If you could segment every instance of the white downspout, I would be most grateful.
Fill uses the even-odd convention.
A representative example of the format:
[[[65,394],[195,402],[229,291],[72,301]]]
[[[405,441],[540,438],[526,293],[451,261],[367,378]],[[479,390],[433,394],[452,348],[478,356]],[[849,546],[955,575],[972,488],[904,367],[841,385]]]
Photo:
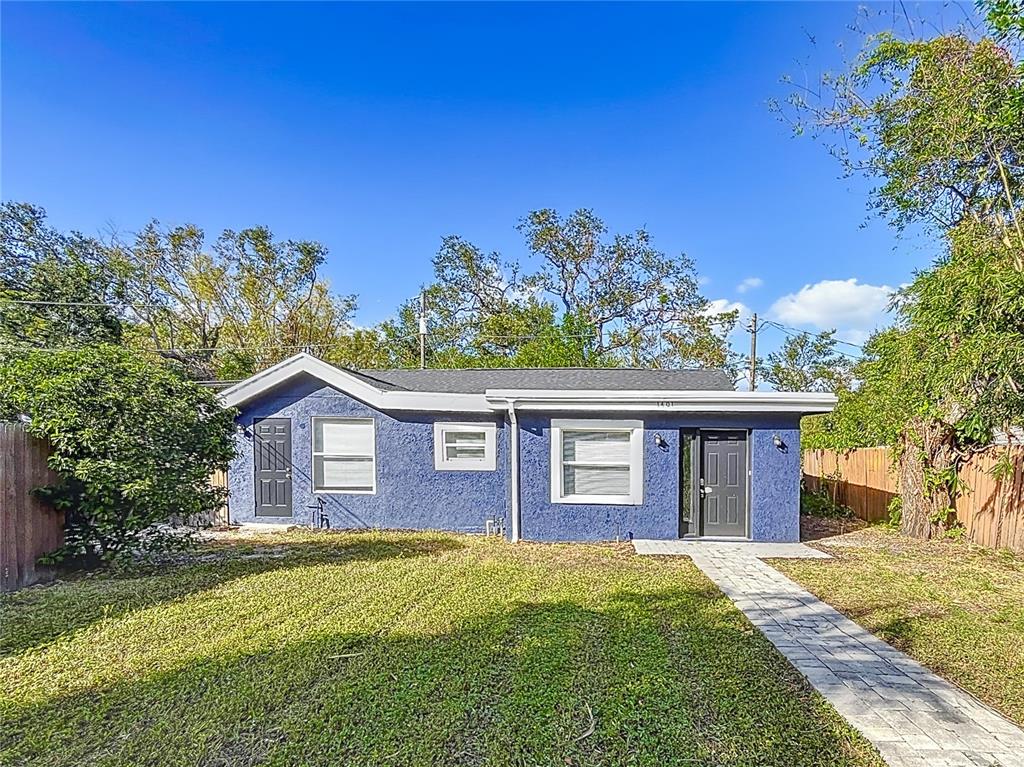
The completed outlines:
[[[518,420],[514,400],[507,400],[510,428],[510,488],[511,542],[515,543],[521,540],[520,523],[519,480],[519,435]]]

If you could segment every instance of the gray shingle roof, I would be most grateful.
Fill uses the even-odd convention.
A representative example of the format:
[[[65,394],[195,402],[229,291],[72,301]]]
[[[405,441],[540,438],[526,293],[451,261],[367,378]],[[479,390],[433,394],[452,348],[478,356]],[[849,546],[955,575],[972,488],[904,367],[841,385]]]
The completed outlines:
[[[673,391],[696,390],[733,390],[733,381],[726,371],[715,369],[554,368],[515,369],[440,369],[412,370],[402,369],[349,371],[379,389],[453,393],[481,393],[489,389],[584,390],[656,390]]]

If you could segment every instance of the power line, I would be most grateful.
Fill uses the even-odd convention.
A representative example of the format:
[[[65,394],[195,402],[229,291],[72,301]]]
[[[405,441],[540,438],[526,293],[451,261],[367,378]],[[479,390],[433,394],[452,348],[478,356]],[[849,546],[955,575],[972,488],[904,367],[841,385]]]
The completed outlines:
[[[176,347],[162,348],[140,347],[139,350],[165,354],[184,353],[210,353],[230,351],[259,351],[290,350],[299,351],[312,348],[321,349],[334,348],[347,345],[347,342],[333,342],[329,343],[311,343],[292,345],[275,344],[261,345],[237,345],[227,344],[214,347]],[[38,351],[57,352],[85,348],[81,346],[45,347],[7,345],[9,346],[0,346],[0,349],[16,351]],[[410,340],[405,337],[393,339],[397,341]]]
[[[213,347],[173,347],[162,349],[151,349],[151,351],[171,353],[207,353],[237,351],[300,350],[311,348],[328,349],[349,345],[349,340],[326,342],[310,342],[302,344],[223,344]],[[469,339],[470,343],[479,342],[526,341],[549,337],[571,340],[592,340],[592,334],[573,334],[567,335],[542,333],[538,334],[510,334],[476,335]],[[119,304],[100,302],[73,302],[0,299],[0,302],[24,305],[83,307],[162,308],[168,307],[155,304]],[[791,338],[812,335],[807,331],[787,326],[775,321],[766,320],[757,324],[756,329],[748,326],[748,331],[756,332],[770,325]],[[420,340],[420,333],[379,339],[386,343],[399,343]],[[42,351],[62,351],[72,347],[57,347],[7,346],[0,348]],[[841,339],[832,339],[836,343],[863,351],[863,346]],[[439,328],[431,335],[442,336],[452,333],[451,328]],[[837,350],[840,354],[856,359],[861,357]],[[709,324],[724,324],[723,320],[711,320]]]
[[[802,331],[798,329],[789,328],[778,323],[766,321],[763,325],[769,325],[775,328],[791,338],[798,338],[804,336],[808,336],[813,335],[806,331]],[[837,349],[836,353],[857,361],[864,359],[863,356],[853,354]],[[855,344],[848,342],[842,342],[859,349],[864,348]]]
[[[349,335],[346,340],[327,342],[311,342],[300,344],[220,344],[214,347],[187,347],[149,348],[148,351],[165,354],[210,354],[237,351],[300,351],[308,349],[325,350],[348,346],[353,336]],[[14,305],[89,308],[134,309],[163,309],[173,312],[175,307],[164,304],[90,301],[66,301],[23,299],[11,299],[0,297],[0,302]],[[561,334],[556,330],[552,333],[475,335],[464,340],[461,346],[468,347],[478,343],[499,342],[522,342],[545,338],[588,341],[593,339],[593,333]],[[378,337],[378,342],[386,346],[420,340],[421,366],[425,364],[426,338],[424,331],[425,307],[421,304],[419,333],[393,337],[381,337],[378,331],[371,329]],[[75,347],[44,347],[7,345],[0,348],[9,351],[39,351],[56,352],[68,350]],[[451,343],[460,342],[458,328],[436,328],[432,334]],[[731,325],[732,321],[702,316],[691,319],[710,326]],[[687,320],[676,320],[676,324],[687,325]]]
[[[766,321],[764,324],[770,325],[784,332],[791,331],[794,333],[802,335],[815,335],[815,334],[802,330],[783,325],[780,323],[773,321]],[[841,339],[833,338],[832,340],[837,343],[856,348],[863,351],[864,347],[861,345]]]
[[[148,347],[140,349],[160,353],[210,353],[234,351],[299,351],[307,349],[315,349],[322,350],[350,346],[350,340],[327,342],[310,342],[302,344],[259,344],[255,345],[233,344],[223,344],[213,347],[174,347],[158,348]],[[41,347],[26,345],[0,345],[0,349],[18,351],[65,351],[80,347],[65,346],[59,347]],[[481,336],[474,336],[471,341],[506,340],[531,340],[548,336],[541,334],[529,335]],[[389,338],[380,338],[379,342],[386,346],[417,340],[417,335],[406,335]],[[571,336],[560,336],[560,338],[589,339],[591,335],[573,335]]]
[[[141,304],[106,302],[68,301],[34,300],[0,298],[0,303],[20,305],[72,307],[87,308],[159,308],[170,309],[171,307],[161,304]]]
[[[167,304],[158,304],[123,302],[103,302],[39,300],[29,299],[12,299],[0,297],[0,303],[5,303],[21,305],[85,307],[126,308],[132,309],[141,308],[149,308],[173,310],[175,306]],[[698,320],[705,324],[712,325],[719,325],[734,324],[734,321],[710,317],[706,315],[695,315],[693,319]],[[686,325],[687,319],[676,320]],[[591,337],[588,335],[580,337]]]

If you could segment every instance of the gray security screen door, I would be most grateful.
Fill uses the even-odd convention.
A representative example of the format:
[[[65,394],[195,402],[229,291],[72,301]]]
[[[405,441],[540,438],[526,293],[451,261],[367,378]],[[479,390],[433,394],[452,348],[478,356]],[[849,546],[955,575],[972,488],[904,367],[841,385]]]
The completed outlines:
[[[701,469],[700,486],[702,518],[702,536],[747,536],[747,436],[745,431],[702,431],[700,435],[701,449]]]
[[[292,517],[291,444],[291,421],[286,418],[267,418],[254,421],[255,515],[259,516]]]

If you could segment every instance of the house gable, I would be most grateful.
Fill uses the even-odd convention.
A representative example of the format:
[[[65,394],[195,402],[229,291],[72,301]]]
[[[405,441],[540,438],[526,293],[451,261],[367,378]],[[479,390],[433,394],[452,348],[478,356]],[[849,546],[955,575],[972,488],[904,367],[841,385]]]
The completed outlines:
[[[376,387],[367,380],[307,354],[298,354],[221,392],[221,400],[226,407],[237,407],[267,394],[299,377],[310,376],[379,410],[407,410],[433,412],[487,413],[494,411],[482,394],[388,390]]]

